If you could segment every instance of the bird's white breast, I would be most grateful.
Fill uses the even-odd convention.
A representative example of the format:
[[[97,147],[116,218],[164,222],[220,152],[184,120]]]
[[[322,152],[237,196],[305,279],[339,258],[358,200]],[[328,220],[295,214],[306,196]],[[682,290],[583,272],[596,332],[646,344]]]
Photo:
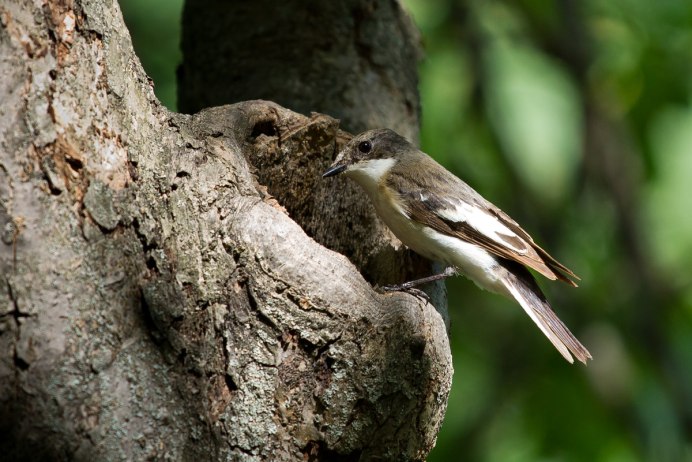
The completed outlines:
[[[396,196],[384,186],[383,179],[395,163],[394,159],[375,159],[361,164],[355,169],[348,172],[350,177],[359,183],[369,196],[379,216],[389,228],[405,245],[426,258],[454,266],[471,279],[481,288],[494,292],[504,293],[506,289],[495,275],[498,271],[494,271],[498,264],[496,258],[490,253],[478,246],[439,232],[429,227],[411,220],[397,200]]]
[[[399,240],[417,253],[431,260],[438,261],[448,265],[452,265],[482,288],[490,291],[504,293],[505,289],[503,284],[496,278],[494,269],[498,264],[494,256],[479,246],[464,241],[456,237],[447,235],[439,232],[434,229],[411,220],[395,206],[393,206],[378,198],[373,201],[378,214]]]

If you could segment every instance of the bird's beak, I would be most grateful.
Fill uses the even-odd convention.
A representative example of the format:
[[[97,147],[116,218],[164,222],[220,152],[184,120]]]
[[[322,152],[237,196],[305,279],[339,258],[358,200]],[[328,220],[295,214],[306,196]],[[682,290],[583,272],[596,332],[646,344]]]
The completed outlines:
[[[335,163],[334,165],[333,165],[323,174],[323,178],[325,178],[339,174],[345,171],[347,167],[347,165],[339,165]]]

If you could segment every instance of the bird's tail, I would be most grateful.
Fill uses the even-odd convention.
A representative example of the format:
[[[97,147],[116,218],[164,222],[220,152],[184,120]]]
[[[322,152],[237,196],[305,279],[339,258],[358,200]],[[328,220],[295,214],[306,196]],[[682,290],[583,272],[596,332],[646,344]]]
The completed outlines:
[[[517,301],[540,329],[568,362],[573,363],[572,353],[580,361],[585,364],[587,359],[591,359],[591,354],[570,331],[552,310],[550,305],[533,277],[526,269],[517,265],[517,268],[512,268],[502,280],[507,290]]]

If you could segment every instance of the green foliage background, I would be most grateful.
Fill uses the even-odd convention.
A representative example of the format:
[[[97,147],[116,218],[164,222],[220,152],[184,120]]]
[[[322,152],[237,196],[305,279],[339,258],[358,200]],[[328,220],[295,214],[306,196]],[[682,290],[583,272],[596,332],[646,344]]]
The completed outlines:
[[[546,248],[582,276],[580,288],[543,284],[558,313],[595,356],[587,367],[567,365],[516,304],[478,290],[462,277],[449,280],[455,377],[446,419],[430,461],[466,460],[496,462],[551,461],[692,461],[692,2],[681,0],[550,1],[546,0],[405,0],[420,30],[426,54],[419,69],[422,101],[422,147],[525,226]],[[124,0],[120,1],[138,53],[162,103],[175,110],[175,69],[181,58],[179,50],[181,0]]]

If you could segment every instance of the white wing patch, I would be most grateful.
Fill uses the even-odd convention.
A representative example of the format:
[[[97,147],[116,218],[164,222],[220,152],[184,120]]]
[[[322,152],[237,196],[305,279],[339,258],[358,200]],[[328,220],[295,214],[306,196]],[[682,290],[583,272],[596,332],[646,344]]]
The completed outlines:
[[[524,241],[494,216],[490,214],[481,208],[465,203],[456,202],[453,208],[440,209],[435,211],[437,215],[446,220],[453,222],[464,222],[480,233],[510,249],[520,254],[526,254],[526,246],[519,248],[504,237],[514,238],[524,243]]]

